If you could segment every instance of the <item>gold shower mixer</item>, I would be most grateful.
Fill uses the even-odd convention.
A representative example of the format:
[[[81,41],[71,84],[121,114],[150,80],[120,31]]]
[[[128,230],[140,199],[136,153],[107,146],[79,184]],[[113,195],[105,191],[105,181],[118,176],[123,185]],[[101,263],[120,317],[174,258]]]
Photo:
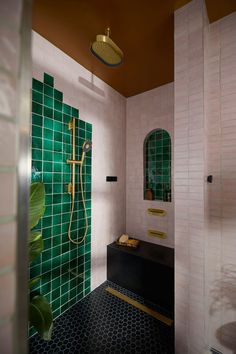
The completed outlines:
[[[75,160],[75,118],[74,118],[70,121],[68,126],[69,130],[72,130],[72,159],[68,159],[65,163],[72,165],[72,180],[68,185],[68,193],[71,194],[71,210],[69,227],[68,232],[68,236],[70,241],[75,244],[81,244],[85,239],[87,233],[88,225],[85,202],[83,185],[82,176],[82,171],[85,155],[85,153],[89,151],[92,147],[92,142],[88,140],[85,141],[82,147],[82,155],[81,160]],[[86,226],[84,235],[81,241],[74,241],[71,237],[71,226],[74,208],[75,192],[75,168],[76,164],[80,166],[80,182],[82,198],[85,215]]]

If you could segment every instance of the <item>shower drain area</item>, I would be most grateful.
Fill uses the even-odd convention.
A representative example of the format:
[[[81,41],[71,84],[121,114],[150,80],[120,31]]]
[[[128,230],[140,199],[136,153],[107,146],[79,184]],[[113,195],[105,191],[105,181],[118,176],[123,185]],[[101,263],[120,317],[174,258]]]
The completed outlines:
[[[95,353],[147,353],[174,354],[174,331],[173,326],[169,326],[146,313],[129,303],[120,299],[106,291],[106,287],[110,287],[144,305],[148,306],[154,310],[161,312],[161,310],[154,305],[146,302],[143,298],[109,281],[106,281],[83,299],[54,321],[54,328],[51,342],[45,342],[37,335],[33,336],[29,342],[29,351],[31,354],[68,353],[72,354]],[[169,315],[162,312],[165,317]]]

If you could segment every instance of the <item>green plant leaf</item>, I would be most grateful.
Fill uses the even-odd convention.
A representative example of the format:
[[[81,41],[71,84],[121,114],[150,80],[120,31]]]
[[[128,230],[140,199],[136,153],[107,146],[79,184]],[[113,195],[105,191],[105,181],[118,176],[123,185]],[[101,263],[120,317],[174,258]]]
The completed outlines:
[[[34,326],[40,336],[45,340],[50,340],[51,338],[52,331],[53,327],[53,320],[52,311],[50,305],[48,301],[43,295],[32,293],[31,296],[29,308],[29,319],[30,325]]]
[[[31,232],[28,239],[28,243],[29,261],[31,262],[35,260],[41,253],[43,250],[44,246],[41,232],[37,231],[31,231]]]
[[[30,187],[30,191],[29,212],[29,228],[31,229],[37,225],[40,219],[43,215],[45,211],[45,189],[43,183],[39,182],[35,182],[37,183],[32,183]]]
[[[31,279],[28,284],[28,287],[31,288],[38,283],[41,279],[41,277],[38,277]]]

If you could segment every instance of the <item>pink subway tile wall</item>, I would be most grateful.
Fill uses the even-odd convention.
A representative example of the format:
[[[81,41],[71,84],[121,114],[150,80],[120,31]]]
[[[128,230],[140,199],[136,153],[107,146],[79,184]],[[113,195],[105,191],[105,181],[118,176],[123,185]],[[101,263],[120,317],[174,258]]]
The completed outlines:
[[[236,347],[235,333],[236,329],[236,230],[236,132],[236,12],[210,25],[206,32],[205,95],[207,146],[207,174],[213,174],[213,184],[208,186],[206,192],[206,203],[207,207],[206,220],[207,228],[206,257],[206,279],[208,326],[208,340],[211,346],[226,354],[232,354]]]
[[[158,128],[167,130],[171,136],[172,150],[172,163],[173,161],[173,136],[174,114],[174,84],[170,83],[127,99],[126,122],[126,232],[132,236],[148,242],[174,247],[174,210],[173,191],[172,194],[172,202],[154,201],[144,200],[144,192],[143,188],[144,184],[143,177],[144,155],[144,141],[148,133]],[[148,229],[154,229],[165,232],[167,236],[166,240],[148,236],[147,233]],[[168,213],[164,217],[148,215],[147,208],[158,208],[163,209]],[[173,190],[173,182],[172,184],[172,192]]]
[[[9,354],[13,353],[13,329],[15,309],[15,295],[16,291],[15,272],[16,238],[16,213],[17,191],[16,183],[17,163],[17,123],[16,119],[17,85],[17,81],[19,73],[19,55],[21,8],[21,1],[11,0],[6,2],[2,1],[0,5],[0,50],[1,54],[0,63],[0,149],[0,218],[0,316],[0,351],[5,354]]]
[[[174,141],[174,179],[175,201],[175,313],[176,339],[176,354],[203,353],[205,346],[205,330],[204,326],[205,320],[204,276],[205,258],[205,216],[204,193],[205,145],[204,106],[204,44],[203,40],[205,21],[205,9],[203,0],[195,0],[175,12],[175,66]]]

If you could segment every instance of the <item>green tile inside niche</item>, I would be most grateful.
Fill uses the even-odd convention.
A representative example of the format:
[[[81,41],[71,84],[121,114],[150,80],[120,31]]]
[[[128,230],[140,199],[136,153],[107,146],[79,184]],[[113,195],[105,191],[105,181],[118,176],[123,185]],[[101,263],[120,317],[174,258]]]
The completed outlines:
[[[161,129],[159,129],[154,131],[149,134],[145,141],[145,147],[144,151],[145,155],[145,169],[144,174],[145,180],[145,184],[144,197],[146,189],[152,189],[154,199],[161,200],[170,201],[171,195],[171,140],[168,132]]]

